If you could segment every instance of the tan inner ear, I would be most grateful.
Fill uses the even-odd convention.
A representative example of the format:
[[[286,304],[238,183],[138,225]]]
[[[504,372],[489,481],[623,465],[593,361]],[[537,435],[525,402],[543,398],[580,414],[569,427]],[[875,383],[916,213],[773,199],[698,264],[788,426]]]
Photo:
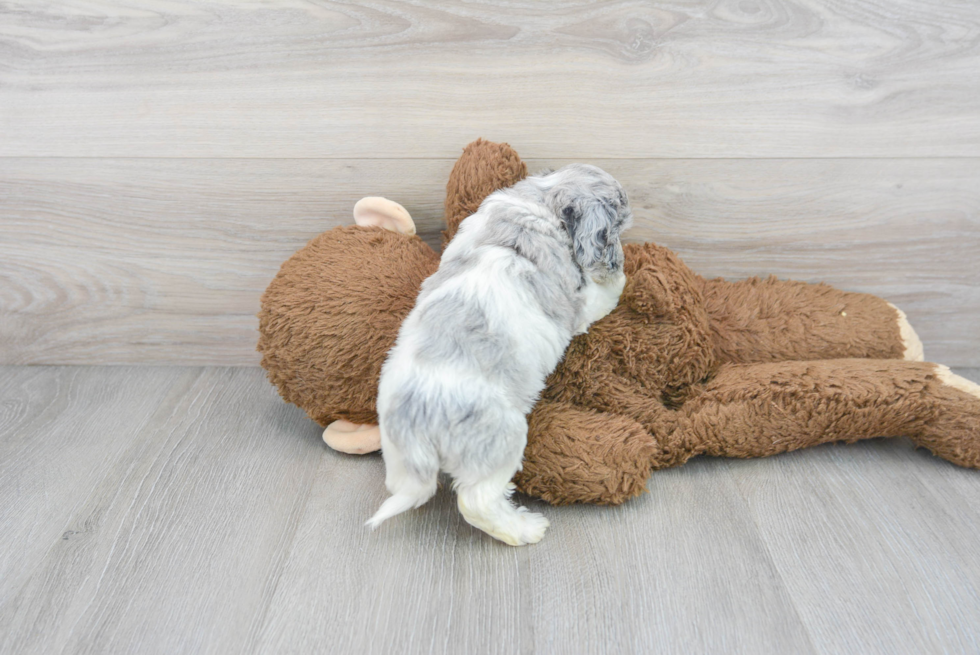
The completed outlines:
[[[355,204],[353,212],[356,225],[368,227],[374,226],[410,236],[416,234],[416,228],[413,220],[407,210],[399,204],[395,202],[382,197],[365,197]]]

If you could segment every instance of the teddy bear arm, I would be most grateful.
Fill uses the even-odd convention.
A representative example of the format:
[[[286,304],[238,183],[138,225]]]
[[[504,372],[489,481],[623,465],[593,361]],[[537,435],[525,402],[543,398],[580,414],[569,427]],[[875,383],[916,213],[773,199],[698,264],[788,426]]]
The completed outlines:
[[[835,441],[853,442],[874,437],[910,437],[913,442],[958,465],[975,468],[980,466],[980,386],[955,375],[944,367],[931,363],[890,360],[841,359],[806,362],[786,362],[722,366],[712,380],[706,383],[678,410],[681,416],[674,439],[698,442],[706,454],[729,457],[761,457]]]
[[[842,291],[828,285],[779,280],[770,276],[766,279],[755,278],[734,282],[718,279],[704,280],[703,291],[717,357],[722,362],[740,363],[847,358],[904,359],[911,361],[923,361],[922,344],[902,312],[888,302],[868,294]]]
[[[656,440],[637,422],[626,416],[581,408],[567,403],[544,401],[538,403],[529,417],[528,441],[522,469],[515,478],[516,487],[523,493],[541,498],[553,504],[591,503],[617,505],[643,492],[651,469],[651,461],[659,446]]]

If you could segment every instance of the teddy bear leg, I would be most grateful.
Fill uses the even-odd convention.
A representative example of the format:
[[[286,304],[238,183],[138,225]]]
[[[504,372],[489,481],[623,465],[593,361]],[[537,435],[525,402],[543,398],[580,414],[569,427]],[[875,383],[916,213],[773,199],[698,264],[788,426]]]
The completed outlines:
[[[651,463],[660,448],[657,442],[640,424],[625,416],[579,408],[568,404],[541,400],[529,417],[528,443],[524,453],[523,467],[513,479],[519,491],[557,505],[584,503],[616,505],[643,492],[652,467]]]
[[[443,247],[451,240],[462,220],[475,212],[486,197],[495,191],[511,186],[527,176],[527,168],[515,150],[505,143],[497,143],[478,139],[465,147],[462,155],[454,166],[449,178],[445,203],[445,217],[447,224],[447,229],[443,231]]]
[[[734,457],[760,457],[834,441],[852,442],[866,438],[906,436],[935,454],[961,466],[980,467],[980,388],[936,364],[893,360],[842,359],[825,361],[738,365],[726,365],[679,410],[684,418],[678,429],[703,440],[706,454]]]
[[[936,374],[930,381],[930,389],[937,400],[938,409],[931,421],[917,434],[910,435],[916,445],[928,449],[934,454],[960,466],[971,468],[980,468],[980,385],[953,373],[945,366],[934,365]]]
[[[735,363],[778,361],[805,361],[845,358],[900,359],[911,361],[923,361],[922,344],[903,312],[890,303],[869,294],[846,292],[827,285],[769,279],[753,278],[733,283],[719,279],[705,280],[703,291],[718,357],[721,361]]]

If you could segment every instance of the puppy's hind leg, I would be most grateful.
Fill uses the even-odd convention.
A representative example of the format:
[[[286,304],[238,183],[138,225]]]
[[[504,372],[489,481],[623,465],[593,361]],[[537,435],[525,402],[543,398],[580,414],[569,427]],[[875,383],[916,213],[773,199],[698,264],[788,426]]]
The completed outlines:
[[[456,480],[457,500],[459,509],[467,523],[508,544],[514,546],[536,543],[542,539],[546,530],[549,526],[549,522],[543,515],[529,512],[523,507],[516,507],[509,499],[514,490],[514,486],[511,480],[520,467],[520,462],[497,470],[487,477],[477,480]]]
[[[401,451],[382,434],[382,447],[386,470],[386,487],[393,495],[387,499],[373,517],[365,524],[374,530],[385,520],[410,509],[419,507],[426,502],[436,493],[438,477],[438,459],[433,452],[433,460],[425,471],[418,471],[407,465]]]

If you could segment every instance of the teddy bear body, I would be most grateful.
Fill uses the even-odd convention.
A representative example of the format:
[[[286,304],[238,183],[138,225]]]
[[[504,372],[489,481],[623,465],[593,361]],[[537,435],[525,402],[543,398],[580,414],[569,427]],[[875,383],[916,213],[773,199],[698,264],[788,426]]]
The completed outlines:
[[[904,435],[959,465],[980,467],[980,388],[933,364],[908,360],[921,358],[921,346],[899,310],[877,297],[812,284],[757,278],[735,282],[702,279],[668,249],[647,242],[624,245],[627,284],[616,310],[574,339],[531,414],[524,467],[514,480],[521,491],[555,503],[586,502],[617,504],[643,491],[650,471],[681,464],[697,454],[743,457],[763,456],[829,441]],[[357,424],[376,424],[375,399],[381,365],[425,278],[437,269],[439,257],[417,237],[377,228],[347,226],[321,234],[285,263],[263,297],[259,346],[268,375],[285,399],[298,405],[323,426],[339,419]],[[481,141],[469,145],[453,170],[447,190],[445,242],[488,194],[525,177],[527,169],[509,146]]]

